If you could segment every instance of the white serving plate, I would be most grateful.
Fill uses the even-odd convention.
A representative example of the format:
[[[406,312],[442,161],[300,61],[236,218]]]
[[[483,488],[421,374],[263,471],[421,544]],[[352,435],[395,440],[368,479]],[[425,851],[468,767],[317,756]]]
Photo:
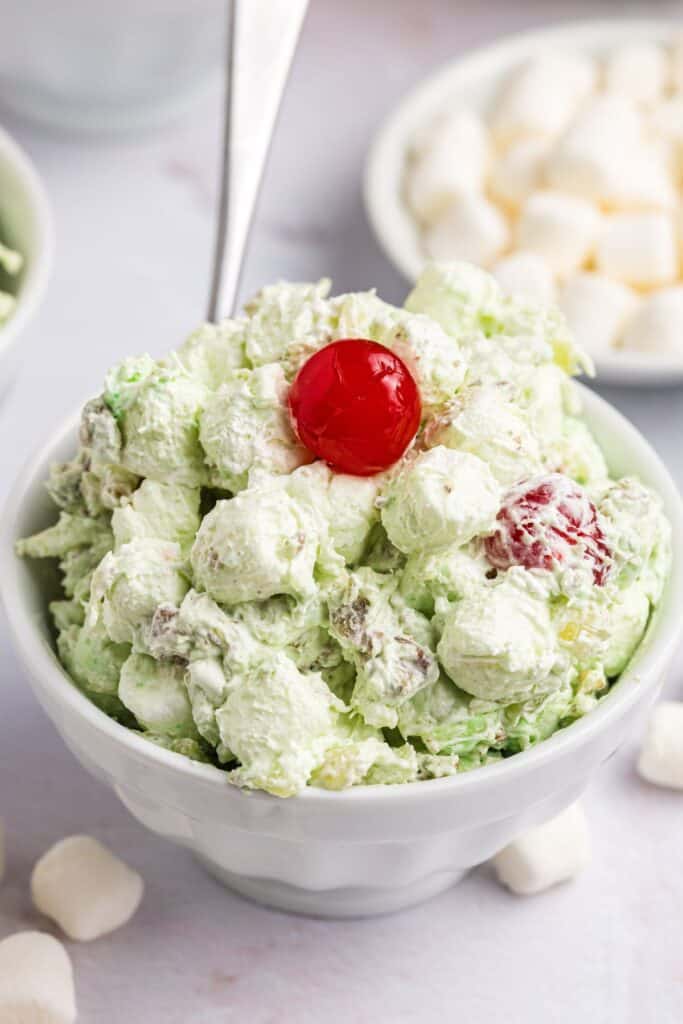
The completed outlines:
[[[572,23],[510,36],[453,61],[425,80],[405,97],[378,133],[370,150],[365,171],[364,194],[369,221],[386,256],[412,283],[427,260],[421,248],[416,224],[401,196],[406,153],[418,130],[449,104],[463,104],[483,113],[487,111],[507,75],[518,65],[535,56],[553,49],[583,52],[601,56],[623,43],[647,40],[668,44],[674,35],[683,33],[683,22],[663,19],[614,20]],[[601,357],[596,363],[598,378],[606,383],[634,386],[682,384],[683,380],[683,360],[634,352],[615,352],[613,356]]]
[[[77,417],[52,434],[47,444],[32,458],[12,490],[0,524],[0,596],[29,684],[71,751],[90,773],[112,788],[135,818],[153,831],[189,848],[219,880],[246,896],[281,909],[323,916],[365,916],[401,909],[449,888],[474,866],[488,859],[524,830],[559,813],[578,798],[600,766],[642,719],[657,695],[676,650],[683,622],[683,509],[675,484],[658,456],[633,426],[599,396],[581,387],[587,421],[603,449],[613,474],[635,473],[660,494],[673,528],[673,567],[663,599],[634,658],[616,684],[591,713],[531,749],[503,761],[456,777],[391,786],[366,786],[338,792],[309,788],[289,800],[231,787],[222,771],[159,748],[107,717],[76,688],[55,655],[47,604],[57,580],[46,563],[19,559],[14,552],[14,541],[50,524],[55,514],[44,487],[50,463],[72,457],[77,443]]]

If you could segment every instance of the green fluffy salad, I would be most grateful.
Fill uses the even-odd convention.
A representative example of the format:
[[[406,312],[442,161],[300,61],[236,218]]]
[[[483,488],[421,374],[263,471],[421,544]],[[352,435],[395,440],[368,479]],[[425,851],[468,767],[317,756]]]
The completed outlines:
[[[64,595],[50,605],[60,659],[75,685],[105,713],[164,749],[223,768],[228,783],[288,798],[308,786],[339,790],[358,785],[403,783],[452,775],[513,756],[590,712],[630,662],[662,593],[669,567],[669,528],[657,496],[633,476],[614,480],[581,412],[581,396],[570,375],[590,369],[558,312],[505,296],[491,276],[466,264],[428,265],[402,309],[383,302],[372,292],[329,297],[329,282],[269,285],[247,304],[243,317],[201,327],[176,350],[158,362],[146,355],[126,359],[107,374],[102,394],[84,405],[77,456],[53,467],[47,489],[60,512],[56,524],[17,545],[21,556],[58,559]],[[288,390],[300,367],[325,345],[346,338],[370,339],[399,355],[418,383],[423,412],[417,436],[397,464],[373,477],[338,474],[299,443],[288,412]]]

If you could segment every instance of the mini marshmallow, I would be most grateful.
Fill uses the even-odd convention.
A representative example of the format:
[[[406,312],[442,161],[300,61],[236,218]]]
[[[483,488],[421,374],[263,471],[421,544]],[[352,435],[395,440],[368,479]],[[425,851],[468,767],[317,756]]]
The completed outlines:
[[[75,993],[72,966],[66,951],[60,942],[48,934],[28,931],[15,934],[0,942],[0,1020],[9,1024],[72,1024],[76,1019]]]
[[[141,877],[96,840],[83,834],[63,839],[52,847],[36,864],[31,879],[31,890],[34,903],[38,910],[54,920],[70,938],[79,941],[89,941],[115,930],[127,922],[137,909],[143,895],[143,882]]]
[[[662,150],[644,145],[644,120],[636,105],[626,97],[607,94],[593,101],[578,117],[546,160],[545,174],[549,187],[582,197],[610,209],[668,209],[676,205],[677,196],[669,165]]]
[[[406,184],[406,197],[411,208],[420,221],[428,225],[434,223],[446,210],[456,197],[481,191],[489,159],[489,147],[487,131],[481,119],[473,111],[460,110],[454,113],[438,117],[414,144],[415,158],[407,173]]]
[[[656,706],[651,714],[637,766],[639,774],[648,781],[657,785],[683,790],[683,702],[663,701]]]
[[[592,254],[599,230],[601,218],[597,210],[583,199],[554,192],[539,192],[532,195],[523,207],[517,227],[517,244],[519,248],[535,252],[542,257],[553,272],[559,275],[567,275],[585,263]]]
[[[629,149],[640,142],[642,134],[643,116],[635,103],[627,97],[607,93],[595,95],[581,110],[558,142],[557,146],[590,150],[600,142],[616,143]]]
[[[654,105],[650,113],[648,125],[651,133],[663,149],[665,159],[668,159],[670,169],[675,178],[680,181],[683,177],[683,95],[675,95],[668,98],[659,103]]]
[[[518,209],[530,194],[538,190],[542,183],[544,164],[550,148],[549,140],[543,138],[528,138],[515,143],[493,163],[489,181],[489,188],[496,201],[514,210]]]
[[[595,273],[579,273],[569,279],[559,297],[559,305],[578,343],[595,357],[613,350],[620,338],[626,322],[637,306],[638,300],[633,291],[623,284]]]
[[[644,352],[657,352],[677,356],[683,359],[683,285],[660,291],[646,299],[638,311],[629,322],[623,335],[622,344],[625,349]]]
[[[643,212],[617,214],[607,218],[596,247],[596,267],[602,273],[626,284],[644,288],[662,286],[676,279],[679,266],[678,245],[673,217],[665,213]]]
[[[674,91],[683,92],[683,36],[680,36],[674,43],[671,49],[670,76],[671,84]]]
[[[676,207],[678,200],[673,173],[675,166],[666,147],[659,145],[639,149],[634,152],[621,154],[622,162],[619,166],[619,173],[615,175],[611,183],[611,192],[603,196],[603,205],[609,209],[618,210],[671,210]]]
[[[665,88],[668,75],[666,52],[659,46],[653,43],[642,42],[620,47],[607,57],[604,68],[605,83],[608,91],[622,94],[639,103],[651,103],[661,96]]]
[[[578,55],[568,55],[556,53],[531,60],[516,71],[504,85],[491,121],[492,131],[499,145],[507,145],[520,138],[534,136],[553,136],[562,131],[594,87],[596,80],[596,67],[592,60]]]
[[[546,306],[554,304],[556,300],[556,288],[552,271],[537,253],[519,250],[495,264],[492,269],[492,273],[506,294],[519,296]]]
[[[580,804],[575,803],[553,819],[530,830],[515,840],[494,857],[493,863],[498,879],[513,892],[522,895],[535,894],[576,876],[590,861],[590,842],[587,822]]]
[[[482,196],[471,195],[456,200],[444,215],[425,235],[425,246],[430,256],[436,259],[463,260],[488,267],[509,245],[509,228],[506,219],[496,206]]]

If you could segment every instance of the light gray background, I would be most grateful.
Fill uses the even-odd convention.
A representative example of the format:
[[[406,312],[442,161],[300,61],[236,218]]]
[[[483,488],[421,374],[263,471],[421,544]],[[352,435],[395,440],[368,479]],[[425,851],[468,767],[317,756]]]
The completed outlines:
[[[140,912],[127,929],[91,945],[71,946],[83,1022],[163,1024],[393,1022],[426,1019],[555,1024],[582,1019],[593,1024],[679,1024],[683,1017],[683,873],[683,797],[641,784],[634,772],[637,737],[606,766],[585,799],[594,837],[594,862],[576,883],[531,900],[519,900],[499,889],[485,867],[447,894],[399,916],[362,922],[325,922],[290,917],[253,906],[217,886],[184,852],[142,830],[108,791],[85,775],[63,746],[28,690],[0,620],[0,811],[8,831],[8,873],[0,889],[0,938],[19,928],[46,926],[31,910],[27,887],[31,865],[50,843],[69,832],[90,832],[108,843],[144,874],[148,889]],[[178,343],[203,315],[208,275],[220,93],[218,85],[180,124],[143,141],[67,142],[9,124],[37,161],[53,199],[58,237],[56,266],[46,303],[25,340],[25,364],[14,391],[0,411],[0,497],[5,494],[28,452],[86,396],[97,391],[105,368],[122,355],[147,350],[156,355]],[[445,59],[512,29],[581,16],[635,12],[638,6],[620,3],[400,0],[314,0],[274,146],[245,279],[245,292],[278,277],[305,279],[330,274],[338,291],[376,286],[385,298],[400,302],[407,287],[383,260],[365,222],[360,195],[361,168],[367,145],[385,114],[412,84]],[[611,392],[607,395],[642,428],[683,484],[683,391]],[[668,691],[683,696],[683,669],[675,668]],[[681,11],[681,4],[650,3],[647,13]]]

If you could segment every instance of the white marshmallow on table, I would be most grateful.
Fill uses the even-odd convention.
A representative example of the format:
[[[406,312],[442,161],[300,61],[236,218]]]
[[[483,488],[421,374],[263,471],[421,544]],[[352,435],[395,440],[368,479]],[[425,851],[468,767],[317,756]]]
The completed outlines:
[[[506,294],[519,296],[546,306],[554,304],[556,300],[556,287],[553,273],[541,256],[536,253],[523,250],[518,250],[496,263],[492,269],[492,273]]]
[[[594,87],[596,80],[596,67],[592,59],[579,55],[555,53],[530,60],[515,71],[504,84],[491,118],[492,133],[499,144],[507,145],[518,139],[531,136],[553,136],[562,131]]]
[[[578,197],[549,191],[533,193],[523,206],[517,226],[516,241],[518,248],[534,252],[541,256],[556,275],[567,276],[586,262],[592,254],[600,228],[601,216],[592,204]]]
[[[495,205],[481,195],[469,195],[456,199],[437,223],[432,226],[423,238],[428,255],[436,259],[453,260],[463,260],[487,267],[509,246],[509,226],[505,217]]]
[[[0,942],[0,1022],[7,1024],[73,1024],[77,1017],[72,966],[66,950],[58,940],[48,934],[28,931],[14,934]]]
[[[143,895],[143,882],[140,876],[95,839],[83,834],[63,839],[52,847],[36,864],[31,879],[31,892],[36,908],[55,921],[71,939],[88,942],[112,931],[126,923],[137,909]]]
[[[621,46],[607,56],[604,66],[604,77],[607,90],[623,94],[640,103],[650,103],[656,100],[665,90],[668,78],[668,61],[666,52],[656,43],[643,42]]]
[[[493,863],[498,879],[513,892],[522,895],[532,895],[575,877],[590,861],[590,841],[587,821],[579,803],[575,803],[553,819],[530,830],[512,842],[493,858]]]
[[[617,213],[605,219],[597,244],[595,261],[598,271],[623,283],[642,288],[658,287],[670,283],[678,277],[679,263],[678,241],[675,222],[671,214],[652,212]]]
[[[649,720],[637,767],[641,777],[654,784],[670,788],[683,789],[683,702],[664,701],[655,706]]]
[[[660,291],[645,299],[639,309],[629,322],[623,334],[622,343],[624,349],[652,353],[660,353],[677,356],[683,361],[683,285]]]
[[[542,183],[544,163],[550,149],[550,141],[545,138],[527,138],[515,143],[493,162],[490,173],[489,188],[496,201],[516,211],[530,194],[538,190]]]
[[[463,109],[439,116],[418,137],[413,146],[415,156],[407,171],[405,188],[408,204],[419,220],[426,224],[433,224],[457,196],[481,191],[489,161],[489,146],[487,130],[482,120],[474,111]]]
[[[622,334],[625,324],[636,308],[639,300],[629,287],[611,279],[595,273],[583,272],[569,278],[559,297],[559,305],[578,343],[594,356],[602,355],[614,349]]]

